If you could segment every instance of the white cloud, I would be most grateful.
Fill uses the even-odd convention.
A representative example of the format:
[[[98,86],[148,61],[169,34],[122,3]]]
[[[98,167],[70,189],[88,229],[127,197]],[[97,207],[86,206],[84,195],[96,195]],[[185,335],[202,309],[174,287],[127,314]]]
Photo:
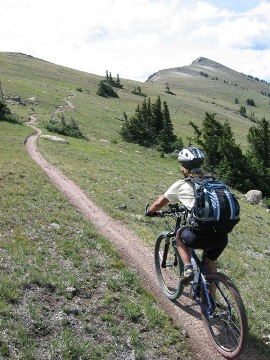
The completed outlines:
[[[234,48],[241,49],[247,49],[262,50],[270,48],[270,40],[269,36],[270,30],[270,23],[261,22],[255,18],[242,17],[231,21],[224,22],[220,27],[219,36],[219,41],[221,46]]]
[[[270,1],[256,1],[244,2],[203,0],[102,0],[95,2],[84,0],[47,0],[43,2],[34,0],[0,0],[0,26],[1,36],[0,51],[20,51],[59,64],[101,75],[108,69],[114,75],[119,72],[121,78],[128,78],[143,81],[154,72],[166,68],[187,65],[200,56],[205,56],[232,68],[270,81],[269,55],[270,43]]]

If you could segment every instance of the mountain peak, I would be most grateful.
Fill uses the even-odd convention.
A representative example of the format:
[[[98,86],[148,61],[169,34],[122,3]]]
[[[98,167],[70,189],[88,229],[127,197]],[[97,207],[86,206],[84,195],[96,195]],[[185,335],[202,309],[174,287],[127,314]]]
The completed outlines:
[[[213,62],[213,61],[204,57],[198,57],[197,59],[192,62],[192,64],[201,63],[209,62]]]
[[[208,67],[220,69],[223,68],[229,69],[227,67],[219,63],[204,57],[198,57],[197,59],[193,61],[191,65],[207,66]]]
[[[158,82],[162,81],[168,77],[190,77],[197,78],[204,77],[206,73],[213,77],[217,77],[220,75],[220,71],[224,76],[224,72],[226,77],[232,76],[232,72],[235,73],[233,70],[217,62],[204,57],[199,57],[188,66],[184,66],[175,68],[160,70],[156,73],[152,74],[146,81]]]

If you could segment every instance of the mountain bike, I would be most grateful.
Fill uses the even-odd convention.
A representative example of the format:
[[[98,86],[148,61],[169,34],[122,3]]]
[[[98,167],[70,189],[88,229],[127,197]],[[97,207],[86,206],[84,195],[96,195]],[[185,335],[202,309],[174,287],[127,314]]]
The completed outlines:
[[[193,269],[195,275],[194,280],[187,286],[190,286],[190,295],[200,307],[203,321],[207,334],[215,348],[220,353],[226,358],[231,359],[237,357],[243,350],[247,339],[248,329],[248,323],[245,308],[239,292],[231,280],[224,274],[220,272],[212,273],[208,271],[194,249],[191,249]],[[188,210],[184,207],[183,208],[176,204],[168,206],[168,210],[158,211],[155,216],[166,217],[169,231],[160,233],[156,240],[154,252],[155,268],[158,282],[164,295],[171,300],[174,301],[182,295],[184,287],[181,282],[184,266],[176,246],[176,233],[179,228],[187,224]],[[169,217],[173,222],[173,228],[170,224]],[[147,213],[148,203],[144,209]]]

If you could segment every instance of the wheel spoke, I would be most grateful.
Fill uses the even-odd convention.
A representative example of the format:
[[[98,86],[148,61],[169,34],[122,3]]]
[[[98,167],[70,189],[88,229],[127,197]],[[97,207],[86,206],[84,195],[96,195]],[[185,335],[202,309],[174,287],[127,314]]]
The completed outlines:
[[[216,285],[215,288],[216,290],[215,295],[212,299],[213,311],[210,313],[205,294],[203,292],[202,300],[204,303],[205,307],[202,307],[202,312],[204,324],[212,342],[219,352],[221,352],[226,358],[233,358],[239,355],[244,345],[247,335],[247,320],[244,306],[239,293],[233,284],[225,275],[218,273],[208,274],[207,277],[208,282]]]
[[[169,299],[173,300],[180,296],[182,292],[182,287],[180,283],[180,277],[183,267],[181,259],[176,248],[172,245],[172,240],[167,238],[165,234],[161,234],[157,239],[155,247],[155,263],[157,278],[161,288],[163,292]]]

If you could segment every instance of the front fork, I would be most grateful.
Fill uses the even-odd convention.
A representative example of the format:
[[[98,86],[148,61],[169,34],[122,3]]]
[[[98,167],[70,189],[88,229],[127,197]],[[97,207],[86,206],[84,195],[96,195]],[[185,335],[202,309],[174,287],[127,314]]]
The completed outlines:
[[[173,233],[170,233],[166,235],[165,243],[164,248],[163,257],[161,265],[162,268],[166,268],[167,266],[167,258],[170,245],[171,247],[172,245],[175,249],[176,247],[176,238],[175,238]],[[177,258],[175,254],[174,258],[174,262],[173,265],[176,266],[177,266]]]

